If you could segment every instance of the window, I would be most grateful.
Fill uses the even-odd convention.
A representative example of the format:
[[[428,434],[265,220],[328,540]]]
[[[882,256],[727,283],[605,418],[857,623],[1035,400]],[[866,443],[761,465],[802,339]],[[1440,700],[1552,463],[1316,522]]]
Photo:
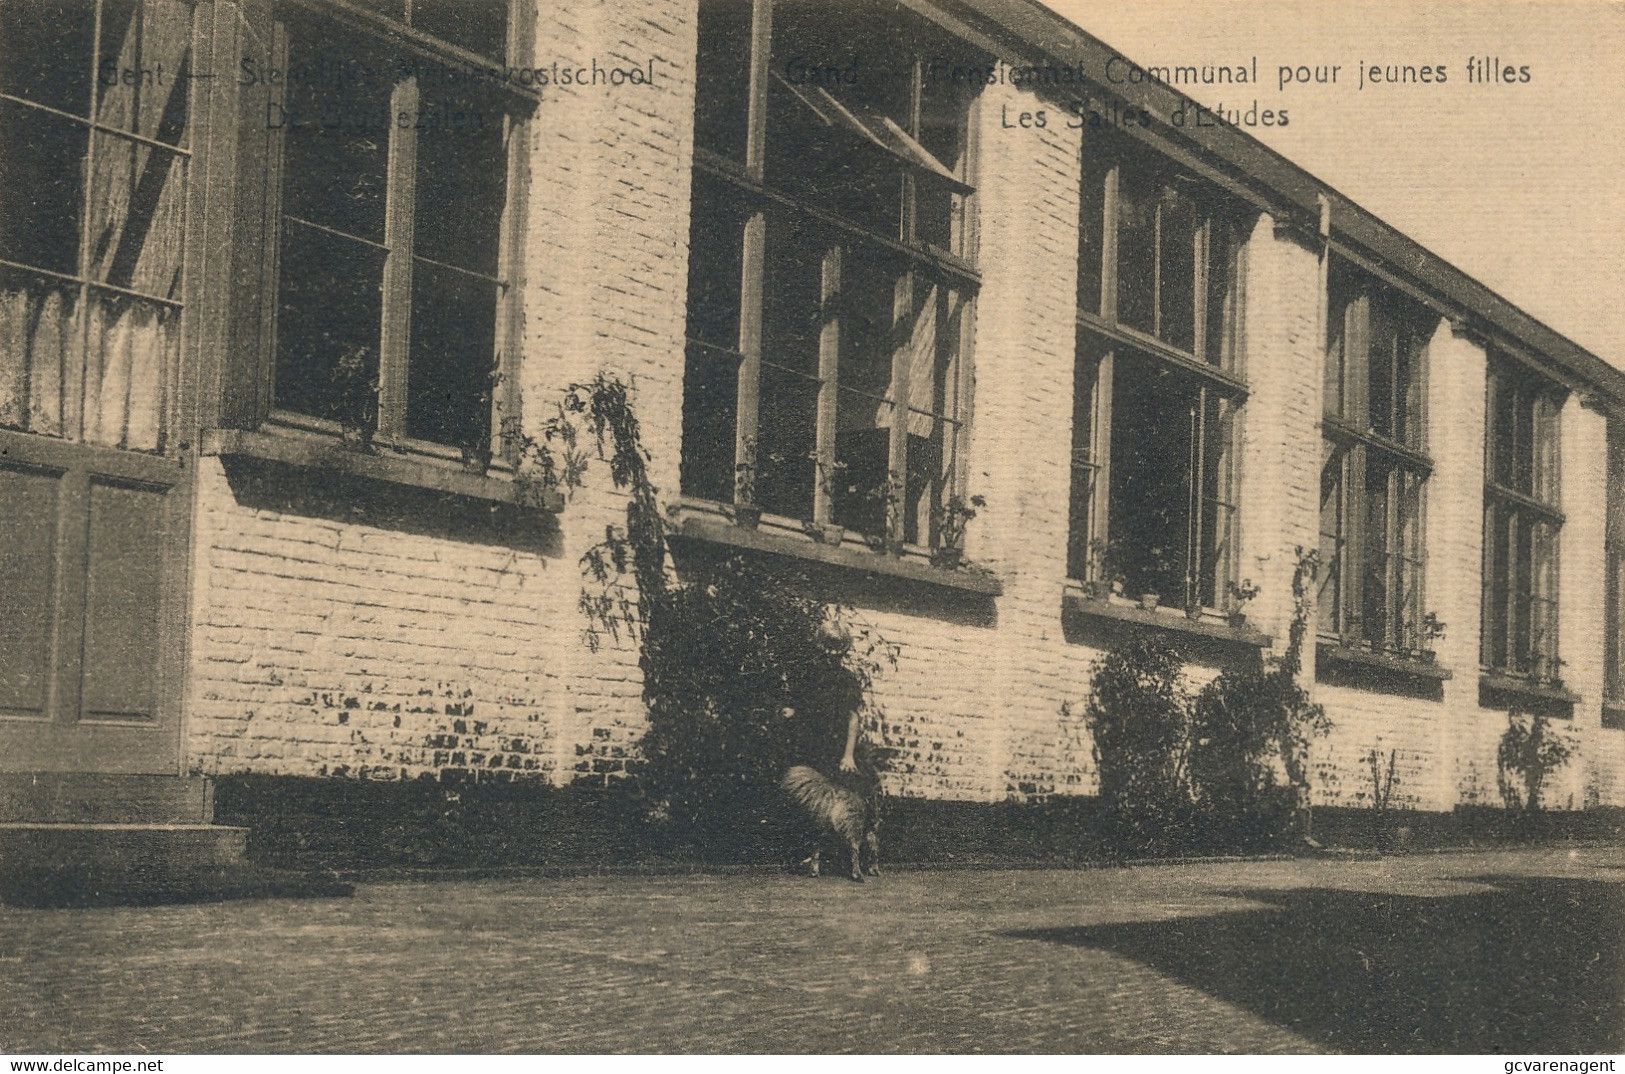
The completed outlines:
[[[1606,561],[1604,709],[1604,725],[1625,728],[1625,423],[1618,419],[1609,419],[1608,430]]]
[[[271,407],[277,420],[328,429],[333,422],[374,424],[380,441],[488,458],[493,442],[494,397],[512,332],[514,199],[510,171],[532,96],[501,74],[512,20],[507,0],[370,0],[379,18],[347,7],[289,6],[277,17],[269,66],[287,77],[245,89],[250,113],[261,110],[269,133],[275,232],[266,287],[275,321],[269,344],[273,383]]]
[[[1344,644],[1400,655],[1418,655],[1429,644],[1424,611],[1422,530],[1425,486],[1433,465],[1424,451],[1426,350],[1438,318],[1400,294],[1336,260],[1329,275],[1320,510],[1321,574],[1319,596],[1319,630]]]
[[[920,16],[857,7],[708,1],[701,3],[681,485],[688,495],[823,525],[839,525],[892,546],[940,544],[944,508],[961,490],[969,388],[965,341],[978,278],[966,258],[967,123],[972,90],[929,65],[935,58],[961,56],[965,49]]]
[[[1487,384],[1486,465],[1481,663],[1489,670],[1549,684],[1560,679],[1557,608],[1558,536],[1564,519],[1559,507],[1558,430],[1561,389],[1530,371],[1500,356],[1492,356]]]
[[[1093,585],[1111,584],[1129,596],[1164,600],[1192,611],[1226,606],[1236,557],[1235,420],[1246,391],[1238,375],[1241,260],[1246,217],[1221,194],[1143,148],[1117,139],[1090,140],[1085,145],[1081,203],[1068,576]]]
[[[0,245],[0,427],[148,453],[164,450],[171,374],[179,355],[183,229],[191,137],[190,89],[193,7],[182,0],[60,0],[0,5]]]

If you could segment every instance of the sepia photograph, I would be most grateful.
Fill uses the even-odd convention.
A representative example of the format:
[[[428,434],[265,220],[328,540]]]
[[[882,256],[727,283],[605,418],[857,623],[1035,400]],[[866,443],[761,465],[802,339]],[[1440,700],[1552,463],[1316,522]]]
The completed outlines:
[[[14,1071],[188,1071],[185,1057],[313,1056],[708,1055],[1483,1056],[1483,1072],[1610,1072],[1625,1043],[1625,4],[1608,0],[1145,0],[0,0],[0,1050]]]

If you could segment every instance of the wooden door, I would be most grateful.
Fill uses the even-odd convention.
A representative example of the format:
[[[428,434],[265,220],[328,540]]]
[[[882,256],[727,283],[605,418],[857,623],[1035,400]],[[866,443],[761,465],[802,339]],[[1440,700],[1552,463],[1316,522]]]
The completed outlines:
[[[175,460],[0,432],[0,771],[142,773],[177,773],[180,763],[179,683],[186,513],[181,465]]]

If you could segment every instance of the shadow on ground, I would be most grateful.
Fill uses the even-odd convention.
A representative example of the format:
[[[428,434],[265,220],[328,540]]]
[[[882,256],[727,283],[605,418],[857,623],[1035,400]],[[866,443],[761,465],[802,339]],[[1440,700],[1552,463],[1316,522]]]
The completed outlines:
[[[1362,1053],[1411,1052],[1461,1053],[1540,1052],[1618,1053],[1625,1045],[1625,884],[1580,879],[1476,877],[1496,890],[1451,896],[1427,897],[1315,889],[1234,893],[1272,908],[1161,922],[1013,931],[1004,935],[1115,952],[1331,1048]]]

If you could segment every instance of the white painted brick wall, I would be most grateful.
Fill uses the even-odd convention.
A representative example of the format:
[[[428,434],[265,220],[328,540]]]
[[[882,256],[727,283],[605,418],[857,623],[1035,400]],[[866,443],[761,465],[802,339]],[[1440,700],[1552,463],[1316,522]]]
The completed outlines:
[[[581,642],[579,555],[625,510],[598,467],[562,515],[556,543],[546,554],[250,506],[238,500],[218,463],[208,464],[200,477],[188,752],[197,769],[398,778],[475,767],[562,780],[617,771],[644,726],[636,651],[625,643],[590,652]],[[968,557],[993,569],[1005,586],[988,624],[954,612],[952,602],[859,608],[860,618],[901,647],[900,664],[877,681],[882,741],[898,751],[889,787],[902,795],[981,801],[1093,793],[1096,781],[1081,710],[1097,649],[1066,639],[1061,614],[1067,538],[1079,135],[1058,124],[1041,130],[1004,127],[1002,115],[1033,108],[1032,97],[994,85],[977,108],[980,271],[969,489],[989,502],[968,533]],[[668,499],[678,490],[695,41],[694,0],[666,0],[637,7],[582,1],[541,5],[536,61],[656,63],[654,88],[549,87],[532,128],[521,386],[526,427],[536,430],[564,386],[606,370],[630,381],[659,486]],[[1368,753],[1397,751],[1399,803],[1440,810],[1459,802],[1495,801],[1494,751],[1506,714],[1477,708],[1477,648],[1482,490],[1484,351],[1443,327],[1431,343],[1427,603],[1450,625],[1437,659],[1454,672],[1440,703],[1317,684],[1337,730],[1314,747],[1317,802],[1358,806],[1369,801]],[[1260,217],[1245,254],[1244,356],[1250,395],[1242,414],[1240,574],[1263,589],[1248,615],[1284,646],[1295,548],[1317,546],[1322,347],[1315,243]],[[1602,527],[1602,418],[1571,401],[1564,418],[1563,643],[1571,684],[1586,697],[1573,724],[1585,750],[1553,797],[1625,804],[1625,733],[1599,730]],[[1192,668],[1193,687],[1214,673]]]

